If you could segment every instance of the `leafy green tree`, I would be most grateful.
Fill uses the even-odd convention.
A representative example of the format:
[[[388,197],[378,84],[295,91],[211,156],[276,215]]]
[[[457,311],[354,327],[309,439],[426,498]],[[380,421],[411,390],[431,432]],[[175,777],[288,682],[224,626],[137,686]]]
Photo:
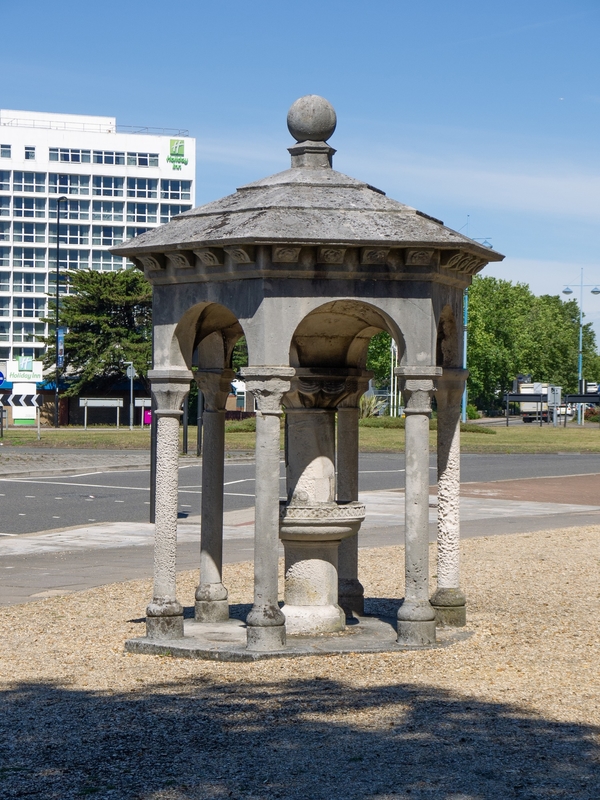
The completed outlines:
[[[66,328],[63,375],[67,378],[68,387],[64,394],[74,396],[91,389],[107,389],[124,376],[124,362],[132,361],[141,380],[147,385],[147,374],[152,359],[152,288],[141,272],[135,269],[126,269],[121,271],[101,272],[90,270],[69,271],[66,276],[71,292],[59,300],[59,326]],[[56,360],[55,331],[51,330],[46,343],[48,348],[44,361],[46,367],[54,366]],[[55,303],[51,299],[48,323],[55,325]]]
[[[534,380],[562,386],[564,391],[577,391],[577,363],[579,343],[579,306],[575,300],[564,301],[558,296],[545,295],[537,298],[526,284],[509,282],[491,277],[476,277],[469,291],[469,326],[468,337],[469,399],[480,408],[487,409],[500,405],[502,393],[511,388],[514,378],[520,373],[531,374]],[[583,326],[583,374],[592,381],[600,376],[600,360],[596,348],[595,335],[590,322]]]
[[[380,332],[372,337],[369,343],[367,359],[367,369],[374,372],[373,381],[377,389],[389,389],[390,383],[390,377],[391,357],[390,353],[391,343],[391,336],[386,332]]]

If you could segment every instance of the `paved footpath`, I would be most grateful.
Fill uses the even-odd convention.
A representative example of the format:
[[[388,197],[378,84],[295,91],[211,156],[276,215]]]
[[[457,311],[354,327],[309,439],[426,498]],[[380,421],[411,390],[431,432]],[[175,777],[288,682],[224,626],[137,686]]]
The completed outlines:
[[[153,547],[153,527],[150,523],[114,522],[45,532],[18,535],[4,534],[0,539],[0,605],[11,605],[115,582],[146,577],[152,574]],[[599,474],[576,475],[462,484],[461,529],[463,537],[498,535],[579,525],[600,524]],[[360,533],[360,547],[374,547],[403,543],[404,493],[399,490],[363,492],[360,499],[367,504],[367,517]],[[253,555],[254,509],[249,507],[226,512],[224,522],[224,558],[229,563],[251,559]],[[200,518],[191,516],[179,523],[178,569],[195,569],[198,565]],[[435,541],[437,500],[433,486],[430,507],[430,540]],[[101,466],[95,450],[95,466]]]

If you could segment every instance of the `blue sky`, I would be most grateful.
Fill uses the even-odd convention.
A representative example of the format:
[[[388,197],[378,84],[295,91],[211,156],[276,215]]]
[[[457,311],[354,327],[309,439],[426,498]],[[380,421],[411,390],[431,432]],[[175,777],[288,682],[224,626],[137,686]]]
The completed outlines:
[[[565,283],[578,284],[581,266],[586,284],[600,284],[600,260],[597,249],[600,215],[600,5],[597,0],[473,2],[432,0],[419,3],[397,0],[345,1],[205,0],[170,2],[127,0],[90,3],[32,0],[25,4],[2,1],[1,108],[112,115],[122,124],[189,128],[198,145],[197,199],[200,204],[232,192],[237,186],[288,167],[290,138],[284,122],[288,108],[297,97],[310,93],[326,96],[338,111],[338,128],[330,142],[337,150],[335,168],[381,187],[386,193],[478,238],[487,237],[508,258],[484,273],[527,282],[535,293],[560,293]],[[600,299],[584,293],[584,310],[600,335]]]

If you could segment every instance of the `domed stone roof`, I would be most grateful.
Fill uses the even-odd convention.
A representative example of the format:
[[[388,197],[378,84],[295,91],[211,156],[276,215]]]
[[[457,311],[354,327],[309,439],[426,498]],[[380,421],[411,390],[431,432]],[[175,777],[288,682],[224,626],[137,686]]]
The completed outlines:
[[[441,221],[388,197],[380,189],[332,169],[332,157],[335,152],[326,142],[308,138],[289,148],[292,158],[292,168],[241,187],[233,194],[191,210],[173,218],[169,223],[128,241],[110,251],[115,254],[141,260],[145,254],[168,254],[174,251],[187,251],[210,259],[211,255],[221,264],[220,257],[214,248],[268,245],[295,249],[306,247],[362,248],[361,263],[369,263],[369,257],[364,255],[364,249],[379,248],[373,262],[380,263],[395,249],[410,250],[412,262],[403,257],[403,263],[428,264],[427,255],[413,254],[415,250],[433,250],[441,254],[440,263],[450,269],[470,274],[477,272],[488,262],[503,260],[502,255],[443,225]],[[331,135],[336,125],[335,111],[323,98],[308,96],[297,101],[290,110],[288,125],[295,136]]]

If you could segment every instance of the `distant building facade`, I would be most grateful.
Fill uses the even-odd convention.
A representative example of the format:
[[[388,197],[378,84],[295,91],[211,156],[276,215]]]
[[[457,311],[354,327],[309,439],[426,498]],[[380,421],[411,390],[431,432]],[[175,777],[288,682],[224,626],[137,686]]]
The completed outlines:
[[[151,129],[117,129],[116,118],[106,117],[0,110],[0,363],[23,355],[40,359],[44,345],[37,339],[47,334],[47,327],[41,320],[48,314],[48,295],[54,296],[56,288],[57,199],[64,196],[60,204],[59,270],[89,268],[105,271],[122,269],[131,262],[107,252],[110,247],[169,221],[174,216],[193,207],[195,203],[195,140],[184,131],[158,131]],[[61,294],[68,289],[61,283]]]

